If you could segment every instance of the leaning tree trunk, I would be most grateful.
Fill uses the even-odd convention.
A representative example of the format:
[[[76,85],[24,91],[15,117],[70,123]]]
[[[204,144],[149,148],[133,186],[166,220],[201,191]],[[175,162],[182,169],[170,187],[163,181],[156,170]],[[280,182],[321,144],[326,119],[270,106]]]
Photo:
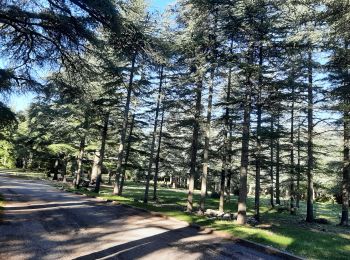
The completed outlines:
[[[118,194],[119,192],[119,179],[122,173],[122,166],[124,154],[124,149],[127,129],[128,127],[128,117],[130,108],[131,96],[133,85],[134,76],[135,68],[135,63],[137,54],[135,53],[133,54],[131,68],[127,93],[127,97],[124,111],[122,127],[121,131],[120,142],[118,152],[118,159],[116,172],[114,190],[113,189],[113,194]]]
[[[200,212],[204,214],[205,206],[205,201],[207,190],[208,165],[209,155],[210,138],[211,130],[212,105],[213,100],[214,78],[214,70],[212,70],[211,73],[211,80],[209,88],[208,99],[207,116],[205,126],[205,141],[203,151],[203,166],[201,180],[201,189],[200,208]]]
[[[251,85],[250,74],[247,77],[247,83],[244,104],[243,130],[242,135],[241,163],[240,170],[240,179],[239,190],[238,205],[237,224],[246,224],[247,220],[247,207],[246,203],[247,197],[247,181],[249,161],[249,150],[250,128],[250,124],[251,102]]]
[[[313,194],[314,190],[313,183],[313,75],[312,54],[311,49],[308,53],[308,108],[307,112],[308,126],[307,154],[308,159],[307,170],[307,211],[306,222],[313,222],[314,218],[313,209]]]
[[[133,114],[132,117],[129,134],[128,136],[126,153],[124,163],[125,167],[128,163],[130,152],[132,140],[132,136],[135,122],[135,114]],[[123,189],[125,181],[126,168],[124,167],[123,166],[123,170],[120,184],[118,194],[120,196],[122,196]]]
[[[153,129],[151,146],[150,153],[148,168],[148,173],[146,179],[146,184],[143,203],[147,203],[148,202],[148,198],[149,188],[150,178],[152,171],[152,166],[154,161],[154,157],[155,143],[157,131],[158,121],[159,112],[162,95],[163,75],[163,64],[161,67],[158,93],[156,111],[154,122],[154,126]]]
[[[104,123],[101,134],[101,145],[99,153],[99,157],[97,165],[97,171],[96,182],[94,190],[94,192],[99,193],[101,180],[101,176],[103,164],[104,157],[105,151],[105,146],[107,138],[108,125],[109,121],[109,117],[110,113],[108,112],[107,112],[104,119]]]
[[[200,124],[201,108],[202,86],[202,77],[200,76],[201,77],[197,82],[195,90],[196,96],[195,113],[194,118],[193,131],[191,149],[190,171],[189,176],[188,194],[187,201],[187,210],[188,212],[192,212],[193,208],[193,202],[194,184],[194,180],[196,172],[197,156],[198,147],[199,139]]]
[[[341,216],[340,225],[347,226],[349,223],[349,198],[350,200],[349,192],[350,184],[349,186],[350,178],[350,114],[348,111],[344,112],[344,131],[343,135],[344,135],[343,166],[343,170],[342,191],[342,212]]]
[[[163,131],[163,127],[165,110],[164,103],[162,109],[162,114],[161,119],[160,128],[158,140],[158,145],[156,158],[155,165],[154,184],[153,196],[153,200],[156,200],[157,198],[157,185],[159,169],[160,156],[161,146],[162,137]],[[171,179],[170,184],[172,184],[172,180]]]
[[[255,195],[255,214],[254,216],[257,221],[260,221],[260,184],[261,164],[261,152],[262,148],[261,143],[261,135],[262,113],[262,86],[263,82],[262,73],[263,59],[262,46],[260,46],[259,49],[259,71],[258,90],[257,111],[257,147],[256,162]]]

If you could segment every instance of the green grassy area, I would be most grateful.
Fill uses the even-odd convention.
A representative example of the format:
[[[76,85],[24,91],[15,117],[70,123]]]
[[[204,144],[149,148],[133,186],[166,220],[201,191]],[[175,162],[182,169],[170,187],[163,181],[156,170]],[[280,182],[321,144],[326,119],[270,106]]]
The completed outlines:
[[[304,222],[306,207],[303,201],[297,215],[293,216],[286,212],[279,213],[276,209],[271,209],[269,205],[269,198],[261,198],[261,224],[255,227],[247,225],[243,226],[238,225],[233,221],[229,221],[215,220],[194,214],[189,214],[184,211],[187,199],[187,191],[179,189],[170,189],[163,187],[158,188],[158,202],[151,201],[147,204],[142,203],[144,191],[144,187],[142,183],[135,183],[127,182],[124,191],[123,197],[112,195],[112,187],[103,186],[99,195],[84,189],[80,189],[79,192],[83,193],[90,196],[98,196],[105,199],[114,200],[124,204],[157,212],[185,221],[227,232],[237,237],[246,239],[284,250],[309,259],[350,259],[350,229],[337,226],[340,209],[340,205],[327,203],[316,203],[315,208],[317,213],[316,217],[321,217],[327,219],[332,223],[328,225],[310,224]],[[230,212],[235,212],[237,208],[237,197],[233,196],[230,201],[225,204],[225,211]],[[216,209],[218,208],[219,199],[207,198],[207,208]],[[253,214],[254,197],[248,197],[249,216]],[[77,190],[61,183],[55,182],[54,185],[62,187],[72,192],[78,191]],[[198,202],[200,194],[197,190],[194,195],[194,200]],[[32,173],[27,176],[33,176],[38,177],[39,176]],[[193,206],[198,207],[198,203]]]

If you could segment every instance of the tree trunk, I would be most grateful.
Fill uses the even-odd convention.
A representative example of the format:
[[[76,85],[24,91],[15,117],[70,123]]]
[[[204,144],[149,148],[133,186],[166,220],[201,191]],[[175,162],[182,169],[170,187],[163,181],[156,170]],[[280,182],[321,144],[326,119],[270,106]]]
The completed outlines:
[[[104,123],[101,134],[101,145],[100,149],[99,154],[97,165],[97,171],[96,182],[94,190],[94,192],[99,193],[101,180],[101,176],[103,164],[104,157],[105,151],[105,146],[107,138],[107,134],[109,121],[109,117],[110,113],[108,112],[107,112],[104,119]]]
[[[83,176],[83,166],[82,168],[83,162],[84,154],[86,138],[87,133],[86,132],[88,128],[88,117],[89,116],[85,115],[84,123],[83,126],[84,132],[82,137],[81,137],[79,149],[79,154],[77,158],[77,165],[78,167],[75,182],[74,184],[76,188],[79,188],[80,183]]]
[[[297,154],[297,177],[296,198],[296,207],[299,208],[300,200],[300,185],[301,167],[301,155],[300,157],[301,149],[300,139],[301,127],[300,123],[299,121],[298,130],[298,137]]]
[[[294,158],[294,116],[295,96],[294,77],[294,73],[292,73],[292,78],[293,82],[291,82],[292,88],[292,94],[291,92],[292,98],[291,116],[290,143],[291,148],[290,153],[290,164],[291,162],[290,169],[290,213],[292,214],[296,214],[294,206],[295,207],[294,203],[295,199],[294,182],[295,169]]]
[[[274,126],[273,115],[271,115],[270,122],[270,136],[271,134],[270,141],[270,179],[271,183],[270,188],[270,201],[271,207],[274,207],[274,171],[273,173],[274,165],[274,141],[273,137],[274,131]]]
[[[128,136],[126,153],[124,163],[125,167],[128,163],[130,152],[131,147],[133,130],[135,122],[135,116],[133,113],[132,117],[129,134]],[[120,185],[119,187],[118,196],[122,196],[123,189],[125,181],[126,168],[124,167],[123,166],[123,171],[122,173]]]
[[[195,114],[194,117],[193,132],[191,148],[191,149],[190,171],[189,176],[188,195],[187,202],[187,210],[188,212],[192,212],[193,208],[193,202],[194,184],[194,180],[196,172],[197,154],[198,149],[200,125],[201,108],[202,86],[202,76],[199,77],[201,78],[197,81],[195,90],[196,94]]]
[[[57,157],[54,164],[54,172],[52,180],[58,180],[58,174],[59,162],[59,158]]]
[[[156,200],[157,198],[157,185],[159,169],[160,156],[161,146],[162,137],[163,131],[163,127],[165,110],[164,103],[162,109],[162,114],[161,119],[160,128],[158,140],[158,145],[156,159],[155,165],[154,184],[153,196],[153,200]],[[170,184],[172,184],[172,179],[171,177]]]
[[[313,184],[313,81],[312,54],[311,49],[308,53],[308,117],[307,115],[308,123],[308,129],[307,154],[308,158],[307,173],[307,213],[306,222],[313,222],[314,218],[313,211],[313,193],[314,189]]]
[[[349,223],[349,198],[350,200],[349,192],[350,184],[349,186],[350,178],[350,113],[346,111],[344,113],[344,136],[343,165],[343,169],[342,190],[342,213],[341,218],[340,225],[347,226]]]
[[[262,87],[263,81],[262,83],[263,77],[262,79],[263,51],[262,46],[260,46],[259,49],[259,69],[258,90],[257,111],[257,147],[256,162],[255,195],[255,214],[254,216],[257,221],[260,221],[260,185],[261,163],[261,135],[262,113]]]
[[[208,98],[207,115],[205,127],[205,141],[203,151],[203,165],[201,183],[201,189],[200,208],[200,212],[204,214],[205,208],[205,202],[207,186],[208,169],[209,153],[210,140],[211,128],[212,105],[213,96],[214,80],[214,70],[212,70],[211,73],[211,80],[209,88]]]
[[[277,121],[277,131],[276,150],[276,182],[275,186],[276,192],[276,204],[279,205],[281,204],[280,199],[280,113],[278,110]]]
[[[240,175],[239,194],[238,201],[238,207],[237,224],[246,224],[247,218],[246,214],[247,208],[246,204],[247,196],[247,180],[249,161],[249,150],[250,128],[250,124],[251,102],[251,87],[250,72],[247,78],[246,91],[245,95],[244,104],[244,113],[243,122],[242,141],[241,158]],[[253,55],[253,53],[250,54]]]
[[[116,172],[114,190],[113,189],[113,194],[118,194],[119,192],[119,180],[120,176],[122,173],[122,166],[124,154],[124,148],[126,136],[126,132],[128,127],[128,118],[130,107],[131,96],[133,85],[134,76],[135,68],[135,63],[137,54],[135,52],[132,58],[132,61],[129,82],[127,92],[127,97],[124,112],[120,141],[118,152],[118,159]]]
[[[163,75],[163,71],[164,69],[162,64],[160,71],[160,76],[158,93],[156,111],[152,136],[152,140],[151,145],[149,162],[148,167],[148,173],[146,179],[146,184],[143,203],[147,203],[148,201],[149,185],[151,173],[152,173],[152,166],[154,161],[154,157],[155,143],[157,131],[158,121],[159,112],[162,95]]]

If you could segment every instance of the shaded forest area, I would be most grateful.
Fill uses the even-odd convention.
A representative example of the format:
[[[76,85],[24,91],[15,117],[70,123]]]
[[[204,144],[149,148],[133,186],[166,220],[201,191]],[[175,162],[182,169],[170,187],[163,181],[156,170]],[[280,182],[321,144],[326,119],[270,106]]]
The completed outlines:
[[[345,0],[290,0],[286,1],[258,0],[179,0],[164,13],[150,13],[145,0],[114,1],[46,0],[39,1],[22,1],[0,0],[0,92],[3,97],[16,93],[36,92],[38,96],[28,110],[15,113],[4,101],[0,103],[0,166],[10,168],[15,167],[45,171],[48,177],[65,182],[71,181],[76,188],[87,187],[99,194],[102,180],[114,186],[113,194],[123,195],[125,182],[130,180],[144,184],[143,203],[157,199],[160,184],[188,189],[186,212],[206,212],[206,200],[209,195],[219,198],[218,212],[225,212],[225,204],[233,196],[238,196],[236,220],[238,224],[247,224],[247,195],[254,196],[254,220],[260,222],[260,197],[269,198],[271,207],[281,207],[281,199],[288,199],[286,210],[296,215],[301,201],[306,201],[306,222],[313,222],[317,213],[314,208],[314,200],[342,204],[339,224],[345,226],[349,225],[350,99],[350,2]],[[194,201],[195,190],[200,190],[198,201]]]

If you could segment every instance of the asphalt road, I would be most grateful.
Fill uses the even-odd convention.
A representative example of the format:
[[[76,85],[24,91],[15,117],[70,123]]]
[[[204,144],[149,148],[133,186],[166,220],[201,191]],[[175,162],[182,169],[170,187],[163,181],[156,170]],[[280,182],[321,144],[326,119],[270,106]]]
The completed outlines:
[[[274,257],[211,234],[188,227],[187,223],[175,220],[155,217],[147,213],[120,205],[109,204],[82,196],[61,191],[43,182],[5,177],[4,173],[0,175],[0,193],[4,195],[6,202],[3,218],[0,222],[0,259],[96,259],[150,259],[154,260],[189,259],[279,259]]]

